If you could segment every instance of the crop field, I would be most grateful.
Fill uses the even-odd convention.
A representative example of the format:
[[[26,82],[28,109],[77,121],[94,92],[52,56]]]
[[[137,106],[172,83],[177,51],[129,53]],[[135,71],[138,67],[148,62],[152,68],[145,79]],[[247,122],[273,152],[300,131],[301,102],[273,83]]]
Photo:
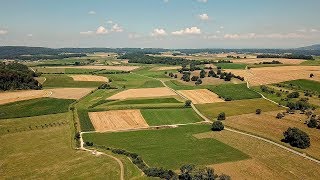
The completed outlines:
[[[320,159],[320,143],[319,130],[314,128],[314,129],[309,128],[303,123],[307,120],[307,116],[303,114],[292,114],[294,115],[289,114],[280,120],[275,117],[279,111],[274,111],[270,112],[264,112],[260,115],[252,114],[248,114],[237,116],[233,116],[228,118],[225,122],[227,126],[231,127],[256,134],[273,140],[281,144],[281,140],[283,137],[283,132],[290,127],[296,127],[308,133],[311,139],[312,146],[309,148],[303,150],[297,149],[298,150]]]
[[[0,106],[0,119],[15,118],[23,117],[36,116],[50,114],[54,114],[58,113],[67,112],[69,108],[69,106],[74,100],[65,99],[45,98],[40,98],[38,99],[28,100],[1,105]]]
[[[178,170],[181,165],[186,164],[202,165],[215,164],[225,162],[242,160],[248,158],[248,156],[240,151],[229,146],[214,139],[205,139],[201,140],[191,136],[194,134],[210,131],[210,126],[206,125],[188,125],[183,127],[155,130],[147,130],[127,132],[105,133],[100,133],[84,134],[85,141],[90,141],[97,145],[104,145],[107,147],[111,147],[125,149],[128,151],[138,153],[150,167],[160,167],[174,169]],[[178,150],[179,155],[176,154]]]
[[[108,82],[108,78],[107,78],[103,76],[87,75],[70,75],[71,79],[72,77],[74,81],[87,81],[91,82],[89,81],[100,82]]]
[[[200,104],[196,105],[197,109],[207,117],[212,120],[216,119],[219,113],[224,112],[226,113],[226,117],[227,119],[231,116],[244,114],[255,113],[256,109],[261,109],[266,112],[271,111],[280,110],[284,108],[277,107],[279,106],[263,99],[250,99],[248,100],[242,100],[223,102],[216,103],[210,104]]]
[[[212,85],[197,85],[199,86],[192,85],[188,85],[184,84],[179,81],[175,80],[167,80],[169,81],[165,81],[166,85],[171,88],[175,90],[186,90],[203,89],[208,89],[216,86]]]
[[[149,88],[164,87],[162,83],[159,81],[149,78],[136,74],[131,73],[129,74],[108,74],[108,78],[112,80],[112,85],[116,86],[117,87],[129,89],[130,88]]]
[[[277,58],[249,58],[245,59],[235,59],[231,61],[235,63],[253,64],[258,64],[264,62],[272,62],[273,60],[281,62],[282,64],[289,65],[298,65],[302,63],[302,64],[308,60],[297,59],[293,59]],[[228,69],[227,67],[226,69]]]
[[[171,96],[175,96],[176,94],[168,88],[164,88],[166,87],[162,88],[149,88],[133,89],[125,90],[106,99],[110,100],[127,99],[134,98],[143,98],[156,97]]]
[[[300,90],[304,90],[313,91],[319,93],[320,93],[320,82],[314,81],[312,80],[308,80],[303,79],[299,80],[296,80],[284,82],[284,84],[290,85],[291,84],[295,86],[292,88],[296,88]]]
[[[48,89],[45,91],[49,91],[53,93],[49,96],[49,97],[61,99],[79,99],[83,97],[88,94],[94,90],[93,88],[56,88],[54,89]]]
[[[214,65],[217,67],[221,67],[223,69],[244,69],[246,68],[246,64],[230,63],[218,63]]]
[[[105,156],[97,157],[86,152],[82,151],[77,151],[72,148],[73,144],[71,144],[73,137],[69,125],[72,117],[70,113],[62,113],[53,115],[41,116],[26,118],[3,120],[0,121],[0,129],[19,129],[13,133],[2,134],[0,137],[2,144],[0,148],[1,174],[1,179],[8,179],[12,178],[23,179],[52,179],[61,179],[59,178],[68,179],[72,173],[72,175],[77,178],[84,179],[91,178],[116,179],[120,176],[119,166],[115,160]],[[54,122],[58,125],[50,126],[43,128],[36,129],[35,125],[53,124]],[[128,170],[129,179],[132,173]],[[57,124],[58,123],[65,122],[65,124]],[[32,130],[28,129],[31,125]],[[138,171],[137,169],[133,169],[134,171]]]
[[[163,109],[142,109],[141,111],[142,115],[146,121],[150,126],[164,125],[181,124],[193,123],[202,121],[201,117],[200,117],[190,108],[178,108],[172,109],[174,108],[167,109],[161,108]]]
[[[39,98],[51,96],[51,92],[50,91],[38,90],[25,90],[27,91],[23,91],[5,92],[1,92],[0,95],[0,105],[14,102],[26,100]]]
[[[220,141],[234,148],[236,148],[250,156],[250,159],[240,161],[223,163],[211,165],[208,167],[213,167],[217,171],[221,173],[228,172],[232,179],[265,179],[265,177],[272,179],[317,179],[320,175],[318,164],[310,161],[302,157],[293,154],[276,146],[271,145],[257,139],[244,135],[227,131],[218,132],[207,132],[193,135],[195,137],[202,140],[212,138]]]
[[[89,116],[92,123],[94,127],[97,132],[103,132],[110,131],[125,130],[139,128],[143,128],[148,127],[148,125],[144,119],[140,112],[140,110],[111,110],[113,111],[97,112],[89,112]]]
[[[73,69],[71,68],[78,69],[87,69],[104,70],[110,70],[127,71],[132,71],[139,68],[139,66],[100,66],[96,65],[98,66],[64,66],[46,67],[49,68],[63,68],[67,69],[69,68]]]
[[[316,76],[312,79],[319,82],[320,80],[320,67],[318,66],[281,66],[279,67],[268,67],[256,68],[252,68],[249,70],[226,70],[227,72],[231,71],[233,74],[241,76],[245,78],[252,86],[259,85],[278,83],[280,82],[301,79],[310,79],[310,74],[312,73]]]
[[[45,74],[47,75],[43,75],[46,79],[46,80],[43,85],[44,88],[48,88],[63,87],[81,88],[96,87],[100,86],[103,83],[101,82],[84,82],[74,81],[73,78],[72,78],[67,75],[53,75]]]
[[[195,90],[179,90],[178,92],[187,98],[193,102],[191,103],[198,104],[214,103],[217,102],[224,102],[224,100],[220,98],[219,97],[219,96],[212,92],[206,89],[199,89]]]
[[[175,98],[171,97],[172,98],[163,98],[151,99],[147,98],[143,99],[132,99],[117,101],[111,102],[108,104],[113,105],[121,105],[138,104],[153,104],[170,103],[181,103],[181,101],[179,101]]]
[[[249,99],[260,98],[261,96],[257,93],[250,89],[248,89],[246,84],[244,83],[240,84],[224,84],[210,88],[208,89],[210,90],[219,95],[219,96],[225,98],[223,99],[236,100]]]
[[[163,66],[159,67],[155,67],[149,70],[154,71],[161,71],[172,70],[176,70],[182,68],[181,66]]]

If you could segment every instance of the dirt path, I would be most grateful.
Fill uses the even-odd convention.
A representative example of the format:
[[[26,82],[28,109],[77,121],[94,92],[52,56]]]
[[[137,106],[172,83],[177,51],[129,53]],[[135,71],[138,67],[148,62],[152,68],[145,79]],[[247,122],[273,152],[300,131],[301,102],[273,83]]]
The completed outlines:
[[[314,162],[320,165],[320,161],[303,153],[301,153],[285,146],[273,141],[267,139],[262,137],[258,136],[245,132],[240,131],[230,128],[225,128],[225,130],[236,133],[252,137],[263,141],[279,147],[285,150],[297,155]],[[161,81],[164,86],[167,87],[184,99],[186,99],[187,101],[188,98],[184,96],[177,91],[167,86],[163,80],[161,80],[143,75],[138,74],[138,75],[150,78]],[[193,103],[192,102],[191,106],[196,113],[201,117],[203,118],[205,122],[209,122],[212,123],[212,121],[205,116],[195,107]],[[258,93],[265,99],[276,104],[279,104],[263,96],[261,93],[257,92]],[[249,83],[246,80],[247,84],[247,87],[250,89]],[[282,106],[286,108],[288,107]]]
[[[124,180],[125,179],[124,176],[124,166],[122,162],[122,161],[115,157],[111,155],[101,152],[94,150],[88,149],[84,147],[84,142],[82,136],[83,133],[92,133],[90,132],[80,132],[80,149],[86,151],[91,152],[93,154],[99,155],[103,155],[111,158],[115,160],[119,164],[120,168],[120,180]]]

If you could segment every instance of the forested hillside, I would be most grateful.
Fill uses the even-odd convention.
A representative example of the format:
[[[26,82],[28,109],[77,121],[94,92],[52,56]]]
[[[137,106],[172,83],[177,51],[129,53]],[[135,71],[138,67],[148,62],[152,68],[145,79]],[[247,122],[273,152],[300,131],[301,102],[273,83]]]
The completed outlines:
[[[28,67],[22,64],[16,63],[4,64],[6,63],[0,63],[0,90],[7,91],[5,90],[25,89],[40,89],[43,87],[38,83],[39,82],[33,78],[37,76],[33,71],[32,71],[28,69]]]

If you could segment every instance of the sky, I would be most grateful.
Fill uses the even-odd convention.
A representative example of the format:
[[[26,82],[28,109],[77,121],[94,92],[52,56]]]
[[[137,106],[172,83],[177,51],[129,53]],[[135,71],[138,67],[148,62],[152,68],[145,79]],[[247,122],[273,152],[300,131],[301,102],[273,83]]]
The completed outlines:
[[[320,43],[320,0],[185,0],[0,0],[0,46],[11,45],[36,46],[57,48],[64,47],[105,47],[118,48],[122,47],[161,48],[293,48]]]

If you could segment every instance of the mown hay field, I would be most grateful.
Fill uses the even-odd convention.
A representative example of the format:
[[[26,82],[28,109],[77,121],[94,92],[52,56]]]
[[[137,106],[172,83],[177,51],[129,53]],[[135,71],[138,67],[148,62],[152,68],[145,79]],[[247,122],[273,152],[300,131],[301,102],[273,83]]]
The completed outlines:
[[[108,78],[103,76],[89,75],[70,75],[71,79],[72,77],[74,81],[86,81],[101,82],[108,82]]]
[[[67,68],[84,69],[93,69],[104,70],[102,69],[108,70],[112,70],[127,71],[131,71],[136,69],[140,67],[138,66],[92,66],[86,65],[84,66],[62,66],[46,67],[49,68],[63,68],[67,69]]]
[[[218,95],[206,89],[198,89],[196,90],[180,90],[177,92],[181,94],[184,96],[190,100],[191,100],[193,104],[202,104],[211,103],[220,102],[224,102],[224,100],[220,98],[219,97]]]
[[[164,87],[162,88],[149,88],[133,89],[125,90],[106,99],[110,100],[127,99],[134,98],[141,98],[156,97],[171,96],[175,96],[176,94],[168,88]]]

